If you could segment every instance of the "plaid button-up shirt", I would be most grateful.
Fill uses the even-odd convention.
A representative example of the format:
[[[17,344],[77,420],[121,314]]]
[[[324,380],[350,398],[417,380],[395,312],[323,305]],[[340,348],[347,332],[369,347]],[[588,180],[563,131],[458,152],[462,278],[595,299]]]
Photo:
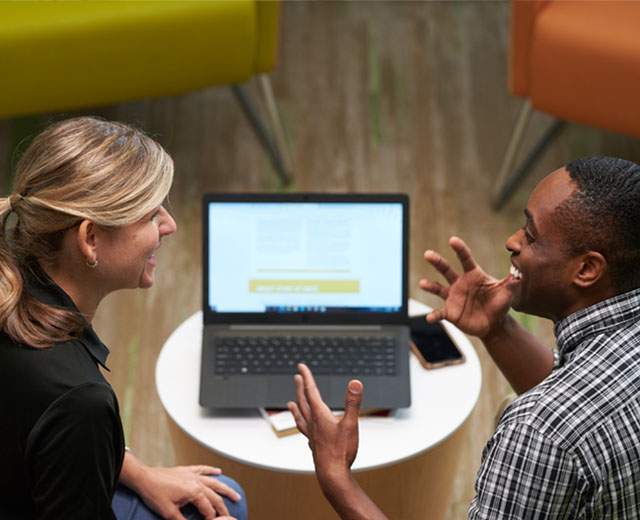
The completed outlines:
[[[505,411],[494,434],[485,447],[476,481],[476,495],[469,512],[469,519],[640,519],[640,288],[582,310],[557,323],[554,330],[558,347],[557,363],[549,377],[519,398]]]

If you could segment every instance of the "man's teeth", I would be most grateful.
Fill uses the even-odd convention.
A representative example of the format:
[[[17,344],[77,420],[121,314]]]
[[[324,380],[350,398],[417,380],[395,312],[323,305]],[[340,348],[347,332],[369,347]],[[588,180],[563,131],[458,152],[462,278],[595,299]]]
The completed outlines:
[[[510,274],[516,279],[520,280],[522,279],[522,275],[521,273],[516,267],[512,265],[510,269]]]

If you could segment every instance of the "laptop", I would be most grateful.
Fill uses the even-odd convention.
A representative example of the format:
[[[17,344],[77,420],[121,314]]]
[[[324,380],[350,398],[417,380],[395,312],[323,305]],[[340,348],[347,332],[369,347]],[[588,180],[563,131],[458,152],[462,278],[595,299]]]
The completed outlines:
[[[306,363],[313,372],[324,400],[332,408],[343,409],[347,382],[356,377],[364,383],[363,408],[396,408],[410,406],[408,303],[408,278],[409,200],[404,194],[307,194],[207,194],[203,200],[203,338],[199,402],[205,408],[285,408],[288,401],[297,399],[294,379],[299,361]]]

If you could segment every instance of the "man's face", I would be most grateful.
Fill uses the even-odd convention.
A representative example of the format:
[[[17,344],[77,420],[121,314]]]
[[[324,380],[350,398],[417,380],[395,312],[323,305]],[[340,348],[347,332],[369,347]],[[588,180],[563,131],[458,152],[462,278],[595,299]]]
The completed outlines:
[[[525,225],[507,240],[506,246],[512,253],[511,260],[512,266],[509,284],[513,294],[511,305],[516,310],[552,319],[554,322],[569,315],[575,298],[572,285],[572,259],[565,251],[565,240],[562,232],[554,220],[554,212],[556,207],[575,192],[576,188],[567,171],[563,167],[544,178],[532,193],[525,210]]]

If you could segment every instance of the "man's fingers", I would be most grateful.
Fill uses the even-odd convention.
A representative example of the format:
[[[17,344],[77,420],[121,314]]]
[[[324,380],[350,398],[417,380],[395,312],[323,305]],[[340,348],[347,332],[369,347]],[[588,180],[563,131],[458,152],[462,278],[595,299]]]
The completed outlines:
[[[297,404],[293,402],[289,402],[287,405],[293,416],[297,427],[304,436],[308,437],[307,424],[301,413],[299,408]]]
[[[426,315],[426,321],[429,323],[433,323],[448,319],[447,318],[446,310],[442,309],[436,309]]]
[[[301,363],[302,364],[297,365],[303,380],[304,396],[309,407],[312,411],[317,412],[319,407],[324,405],[321,395],[311,371],[306,365]]]
[[[294,378],[296,385],[297,407],[300,414],[306,423],[310,422],[311,411],[305,393],[304,380],[300,374],[296,374]]]
[[[351,380],[347,386],[347,389],[345,397],[345,409],[343,421],[350,425],[357,424],[359,411],[362,398],[363,384],[358,380]]]
[[[458,277],[459,276],[457,272],[451,268],[449,262],[445,259],[438,253],[432,250],[428,250],[424,252],[424,259],[434,266],[438,272],[442,274],[449,284],[453,284]]]
[[[448,296],[449,290],[437,282],[425,279],[419,281],[419,285],[422,290],[429,292],[445,300]]]
[[[476,268],[477,264],[473,258],[470,250],[466,244],[463,240],[455,236],[450,238],[449,242],[451,247],[453,248],[463,268],[464,272],[468,272]]]

